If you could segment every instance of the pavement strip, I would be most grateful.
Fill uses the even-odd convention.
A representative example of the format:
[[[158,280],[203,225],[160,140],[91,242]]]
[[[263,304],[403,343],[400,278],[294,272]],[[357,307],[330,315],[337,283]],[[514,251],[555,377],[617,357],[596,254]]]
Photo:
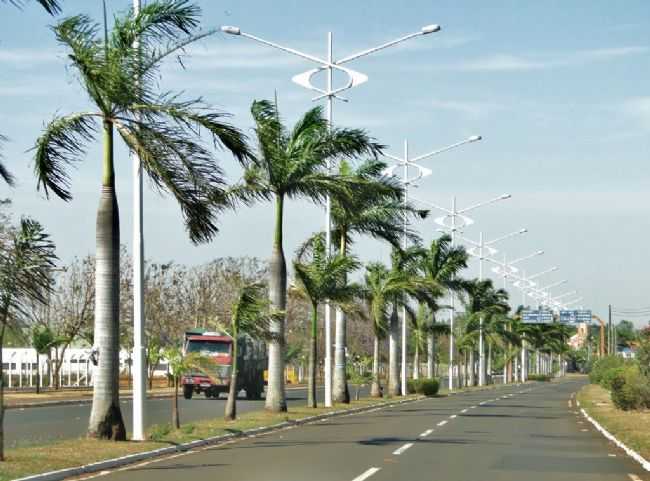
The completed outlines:
[[[373,467],[363,473],[359,476],[353,479],[352,481],[363,481],[367,479],[371,476],[378,472],[381,468]]]
[[[415,444],[413,443],[407,443],[405,444],[396,450],[391,454],[395,455],[400,455],[410,448]]]

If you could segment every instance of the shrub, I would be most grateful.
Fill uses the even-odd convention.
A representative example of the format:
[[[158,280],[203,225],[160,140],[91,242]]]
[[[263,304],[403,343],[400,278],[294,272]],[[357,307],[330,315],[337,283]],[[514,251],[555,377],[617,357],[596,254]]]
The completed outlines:
[[[590,374],[589,373],[590,382],[596,384],[600,384],[608,389],[610,388],[602,384],[603,378],[608,371],[625,365],[626,361],[622,357],[614,356],[605,356],[594,361]]]
[[[551,375],[535,374],[529,374],[528,376],[528,380],[533,381],[547,382],[551,381],[552,377]]]
[[[410,380],[407,381],[407,393],[411,394],[415,393],[420,394],[427,396],[434,396],[438,393],[439,387],[439,381],[434,378],[424,378],[426,379]]]
[[[606,389],[612,391],[612,384],[616,378],[624,374],[625,372],[630,366],[626,366],[622,365],[623,366],[613,367],[603,372],[601,379],[599,384]]]
[[[630,365],[623,368],[619,368],[610,371],[617,371],[610,381],[611,389],[611,399],[616,407],[623,410],[639,409],[650,406],[650,380],[640,370],[638,366],[634,365]]]

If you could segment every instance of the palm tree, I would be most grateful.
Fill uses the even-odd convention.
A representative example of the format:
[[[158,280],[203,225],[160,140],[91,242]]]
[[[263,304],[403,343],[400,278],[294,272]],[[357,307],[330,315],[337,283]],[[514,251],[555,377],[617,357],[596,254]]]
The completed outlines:
[[[294,269],[299,291],[310,301],[312,310],[311,315],[311,334],[309,355],[308,406],[313,408],[317,407],[316,392],[317,350],[318,306],[328,299],[339,304],[349,303],[359,292],[358,286],[347,283],[347,275],[358,268],[360,264],[354,257],[349,257],[339,253],[333,256],[328,256],[323,236],[316,236],[310,243],[309,249],[303,251],[294,263]]]
[[[341,254],[346,255],[355,235],[365,235],[385,241],[398,248],[404,234],[404,223],[408,217],[425,218],[429,211],[417,209],[409,203],[403,203],[404,190],[402,186],[395,178],[382,175],[387,166],[383,161],[369,160],[354,168],[346,161],[340,163],[339,174],[350,178],[357,186],[351,201],[342,202],[334,198],[332,205],[333,237]],[[350,399],[347,381],[346,354],[347,341],[346,336],[346,315],[342,309],[336,308],[336,327],[335,350],[332,396],[334,401],[348,403]],[[409,241],[418,243],[419,237],[408,228],[406,234]]]
[[[177,95],[159,94],[154,90],[156,74],[163,60],[189,43],[210,33],[192,35],[198,24],[200,10],[183,0],[147,4],[135,17],[131,12],[115,20],[110,35],[104,19],[104,38],[99,37],[100,25],[83,15],[68,18],[53,27],[57,40],[70,50],[69,57],[95,110],[55,117],[45,128],[35,147],[35,170],[38,186],[66,201],[70,200],[68,168],[85,155],[84,143],[94,139],[101,129],[103,143],[102,184],[96,226],[96,280],[95,341],[100,356],[93,392],[93,402],[89,425],[89,436],[124,440],[126,435],[118,401],[119,303],[119,217],[115,186],[114,159],[114,133],[115,129],[127,146],[138,155],[145,171],[158,190],[170,192],[178,201],[192,242],[208,241],[217,233],[216,216],[228,201],[221,172],[212,153],[200,144],[199,131],[207,132],[214,143],[231,151],[239,161],[245,162],[248,152],[243,138],[239,131],[222,121],[223,114],[212,112],[199,100],[181,100]]]
[[[285,200],[303,198],[316,202],[322,202],[328,194],[338,197],[350,196],[350,181],[341,175],[329,175],[324,171],[328,161],[343,158],[354,158],[365,155],[377,156],[381,151],[381,146],[373,141],[364,131],[356,129],[329,129],[321,107],[308,111],[290,131],[282,124],[276,105],[267,101],[255,101],[251,109],[254,120],[259,152],[255,163],[246,170],[245,177],[250,195],[273,200],[275,207],[275,219],[274,236],[270,265],[269,294],[273,310],[284,312],[286,308],[287,284],[286,262],[283,247],[283,224]],[[270,322],[270,339],[268,345],[268,381],[265,408],[273,412],[287,411],[284,383],[284,319]]]
[[[0,246],[0,461],[4,461],[4,374],[2,356],[2,349],[4,345],[4,337],[7,329],[16,328],[14,321],[22,316],[26,315],[29,301],[34,301],[45,305],[47,301],[47,294],[52,288],[50,281],[50,270],[54,265],[57,258],[54,253],[55,247],[49,237],[38,222],[23,217],[17,230],[11,232],[7,243]]]
[[[49,359],[51,349],[60,345],[63,339],[56,336],[55,334],[49,326],[45,326],[35,325],[31,331],[31,342],[32,346],[36,352],[36,362],[37,366],[36,379],[36,393],[40,395],[40,355],[47,355]]]
[[[420,373],[420,352],[427,350],[427,378],[434,378],[434,340],[437,336],[449,334],[449,325],[435,322],[432,308],[427,304],[421,302],[416,316],[411,317],[411,329],[415,349],[414,356],[414,360],[413,379],[419,379]],[[440,308],[436,302],[434,305],[436,310]],[[437,296],[431,296],[436,298]]]
[[[60,1],[58,0],[36,0],[41,6],[43,8],[51,15],[57,14],[61,12]],[[25,1],[22,0],[2,0],[3,3],[9,3],[21,9]]]
[[[465,307],[467,321],[465,337],[465,343],[466,349],[469,354],[469,364],[470,368],[469,379],[471,385],[474,385],[474,356],[476,348],[476,344],[481,326],[481,319],[483,319],[483,329],[490,325],[495,317],[503,316],[509,311],[508,298],[508,293],[503,289],[495,289],[491,279],[483,280],[474,279],[469,281],[462,282],[462,286],[465,293],[464,303]]]
[[[231,335],[233,339],[231,377],[229,392],[224,415],[226,420],[236,420],[236,404],[238,377],[238,342],[240,333],[245,333],[257,337],[262,337],[267,329],[268,321],[274,314],[269,311],[269,302],[265,294],[266,286],[260,283],[253,283],[242,286],[231,308]]]
[[[433,300],[428,306],[431,313],[430,321],[427,325],[428,329],[427,336],[427,378],[433,377],[434,359],[434,340],[436,334],[441,334],[448,330],[444,329],[436,320],[437,313],[446,306],[440,304],[440,300],[445,294],[445,290],[460,293],[464,285],[456,280],[459,273],[467,267],[468,256],[464,248],[460,246],[452,246],[450,235],[446,234],[433,240],[427,249],[421,266],[425,278],[439,289],[434,293]]]
[[[192,352],[184,354],[182,349],[178,347],[170,347],[163,350],[163,357],[168,361],[169,373],[173,383],[174,389],[174,394],[172,397],[172,426],[176,429],[180,429],[180,414],[178,401],[179,389],[179,383],[181,376],[185,373],[194,369],[204,369],[209,366],[214,367],[214,363],[212,359],[197,352]]]

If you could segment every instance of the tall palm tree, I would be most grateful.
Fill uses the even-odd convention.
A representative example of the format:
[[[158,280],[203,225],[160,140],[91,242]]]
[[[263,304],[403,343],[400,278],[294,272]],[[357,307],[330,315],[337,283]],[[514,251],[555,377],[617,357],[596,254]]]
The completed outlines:
[[[294,263],[294,270],[299,290],[311,302],[311,333],[309,355],[308,406],[315,408],[317,404],[316,395],[317,347],[318,307],[328,299],[336,303],[349,303],[359,292],[358,286],[347,283],[347,275],[358,268],[360,264],[355,258],[339,253],[333,256],[328,256],[322,236],[314,237],[308,256],[305,251]]]
[[[435,356],[434,349],[434,341],[437,336],[445,335],[449,335],[449,325],[435,322],[433,311],[429,304],[421,303],[416,316],[411,317],[411,329],[415,349],[414,358],[413,379],[419,379],[420,373],[420,353],[426,350],[427,354],[427,370],[426,375],[429,379],[434,377],[434,360]],[[440,308],[436,301],[434,304],[436,310]],[[432,297],[436,299],[435,293]]]
[[[269,311],[269,302],[265,292],[266,288],[264,284],[258,283],[251,283],[241,287],[231,309],[231,335],[233,339],[231,377],[228,397],[224,416],[226,420],[236,420],[236,404],[238,377],[238,348],[239,334],[244,333],[257,338],[261,337],[265,334],[268,324],[268,319],[276,314]]]
[[[346,256],[355,236],[365,235],[388,242],[394,247],[399,247],[404,233],[404,223],[410,217],[425,218],[429,211],[416,209],[412,204],[403,202],[404,191],[402,186],[395,178],[382,175],[387,166],[384,162],[376,160],[368,160],[353,168],[350,163],[344,161],[339,164],[339,174],[350,178],[357,186],[350,201],[342,202],[334,198],[332,203],[333,237],[338,244],[339,252]],[[345,312],[337,307],[336,318],[335,351],[332,396],[335,401],[349,403],[350,399],[347,381],[346,352],[347,340],[346,335],[347,325]],[[419,238],[412,230],[407,229],[406,234],[409,241],[418,242]]]
[[[258,145],[258,153],[255,163],[246,169],[245,178],[250,195],[273,200],[275,207],[275,224],[270,266],[269,293],[272,307],[277,311],[285,312],[286,307],[287,285],[286,262],[283,247],[283,225],[285,200],[305,198],[318,203],[322,202],[328,194],[342,198],[349,197],[352,184],[345,176],[329,175],[325,170],[328,161],[343,158],[355,158],[366,155],[376,157],[381,151],[382,146],[376,143],[362,130],[334,128],[330,130],[320,107],[309,110],[290,131],[282,124],[276,105],[267,101],[255,101],[251,108]],[[284,381],[284,319],[270,322],[270,339],[268,345],[268,381],[265,408],[273,412],[287,411]]]
[[[103,144],[102,181],[96,228],[96,282],[95,343],[99,356],[88,435],[101,438],[125,439],[126,435],[119,405],[118,375],[119,331],[119,252],[120,240],[118,207],[115,189],[114,130],[130,149],[138,154],[145,171],[157,190],[171,193],[179,203],[192,242],[209,241],[217,232],[216,215],[229,199],[225,192],[222,173],[213,154],[202,145],[198,131],[207,132],[214,144],[228,149],[239,160],[245,163],[248,153],[244,139],[240,132],[222,120],[224,115],[211,111],[199,100],[181,100],[178,96],[157,92],[155,80],[162,61],[188,44],[212,32],[194,34],[198,26],[200,10],[183,0],[170,0],[147,4],[135,17],[132,12],[116,18],[109,33],[105,18],[103,27],[82,14],[65,19],[53,27],[57,40],[70,51],[69,58],[95,110],[55,117],[47,124],[35,147],[35,171],[38,187],[67,201],[71,199],[67,169],[85,156],[85,144],[101,133]]]
[[[12,230],[6,243],[0,244],[0,461],[4,461],[4,374],[2,356],[5,334],[7,329],[16,328],[15,320],[27,314],[29,300],[46,305],[48,293],[52,288],[50,280],[50,273],[57,258],[54,252],[55,247],[49,236],[38,222],[24,217],[16,230]]]
[[[457,280],[458,274],[467,267],[468,254],[462,246],[452,246],[450,235],[446,234],[437,239],[434,239],[428,247],[421,266],[425,278],[436,286],[441,288],[434,293],[433,300],[428,306],[431,313],[431,318],[427,324],[429,328],[427,334],[427,377],[433,377],[434,357],[434,343],[435,335],[444,333],[445,329],[436,320],[438,312],[446,307],[440,303],[445,294],[445,290],[457,293],[462,292],[463,284]]]

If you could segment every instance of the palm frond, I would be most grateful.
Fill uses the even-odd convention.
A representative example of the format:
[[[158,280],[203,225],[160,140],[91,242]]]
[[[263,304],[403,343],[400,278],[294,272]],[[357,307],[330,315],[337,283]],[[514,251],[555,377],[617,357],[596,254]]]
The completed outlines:
[[[0,176],[8,185],[13,187],[15,184],[15,178],[6,167],[3,162],[4,158],[2,154],[2,144],[9,139],[1,134],[0,135]]]
[[[48,197],[50,190],[61,199],[68,201],[72,198],[69,190],[70,182],[66,168],[80,160],[85,153],[84,143],[93,139],[96,132],[96,126],[93,115],[88,113],[78,113],[54,118],[50,123],[46,125],[42,134],[37,140],[34,148],[35,152],[34,170],[37,178],[37,188],[43,188]]]
[[[51,15],[55,15],[61,12],[60,1],[58,0],[36,0],[45,11]],[[19,8],[23,7],[25,3],[23,0],[2,0],[3,4],[7,2]]]

